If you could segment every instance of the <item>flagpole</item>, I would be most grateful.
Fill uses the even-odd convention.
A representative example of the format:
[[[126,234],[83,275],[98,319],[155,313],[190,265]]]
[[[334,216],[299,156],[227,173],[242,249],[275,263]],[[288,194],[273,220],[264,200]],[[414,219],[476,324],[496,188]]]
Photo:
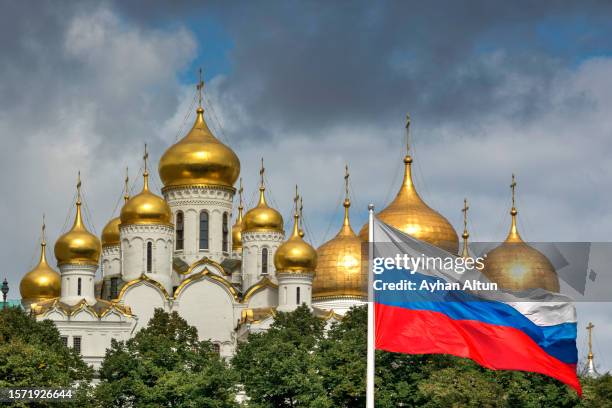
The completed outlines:
[[[367,366],[366,389],[366,408],[374,408],[374,388],[375,368],[374,311],[372,277],[373,251],[374,247],[374,204],[369,204],[368,209],[369,214],[368,259],[368,317],[367,340]]]

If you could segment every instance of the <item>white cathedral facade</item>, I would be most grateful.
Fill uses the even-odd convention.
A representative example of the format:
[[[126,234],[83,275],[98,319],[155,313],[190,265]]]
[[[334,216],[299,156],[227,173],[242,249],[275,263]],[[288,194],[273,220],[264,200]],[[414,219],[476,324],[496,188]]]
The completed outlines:
[[[108,222],[100,239],[87,230],[81,215],[80,176],[73,226],[56,241],[54,249],[59,273],[47,263],[44,227],[40,259],[36,267],[23,276],[20,286],[23,307],[41,320],[48,319],[55,323],[67,345],[78,349],[86,362],[98,368],[112,339],[127,340],[148,323],[156,308],[178,313],[191,325],[197,328],[200,338],[210,340],[224,357],[231,356],[240,340],[251,332],[268,329],[277,311],[290,311],[302,304],[309,305],[316,315],[328,320],[337,320],[350,306],[365,303],[367,274],[361,268],[361,241],[350,226],[348,215],[350,203],[347,195],[342,229],[335,238],[322,246],[320,254],[303,240],[297,196],[291,231],[285,231],[282,214],[267,204],[262,162],[258,204],[243,214],[242,187],[237,191],[235,186],[240,174],[240,162],[235,153],[212,134],[204,118],[204,109],[199,106],[192,130],[165,152],[157,169],[164,185],[161,197],[149,189],[146,147],[142,191],[130,198],[126,189],[125,202],[118,217]]]

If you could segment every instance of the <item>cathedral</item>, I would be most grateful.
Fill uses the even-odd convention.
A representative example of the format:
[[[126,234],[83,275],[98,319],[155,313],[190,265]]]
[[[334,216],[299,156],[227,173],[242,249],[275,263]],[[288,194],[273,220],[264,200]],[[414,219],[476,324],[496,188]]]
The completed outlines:
[[[216,138],[207,125],[200,101],[193,127],[184,137],[165,151],[157,167],[163,186],[160,196],[149,188],[148,154],[145,150],[141,192],[130,198],[126,180],[125,201],[118,217],[109,221],[99,238],[89,231],[83,221],[79,177],[72,227],[55,241],[54,250],[58,271],[47,262],[44,223],[39,263],[21,279],[22,306],[39,320],[48,319],[55,323],[65,343],[79,351],[87,363],[98,369],[112,339],[125,340],[147,324],[156,308],[178,313],[191,325],[197,328],[200,338],[210,340],[223,357],[232,356],[239,342],[251,333],[268,329],[277,312],[291,311],[303,304],[309,306],[315,315],[331,323],[340,319],[349,308],[367,302],[367,266],[362,253],[362,243],[368,239],[367,224],[356,235],[349,218],[348,169],[345,178],[344,215],[337,235],[316,249],[305,241],[301,221],[301,205],[296,187],[292,231],[285,231],[283,216],[267,202],[263,160],[260,172],[259,200],[254,207],[244,211],[241,182],[236,186],[240,176],[240,161],[234,151]],[[404,159],[404,178],[396,198],[376,216],[384,222],[457,256],[467,256],[467,227],[463,232],[463,252],[459,253],[459,238],[451,223],[422,200],[414,186],[411,172],[412,158],[408,151]],[[505,242],[491,252],[484,271],[490,279],[511,290],[538,287],[558,291],[559,284],[555,270],[543,255],[522,241],[516,227],[517,208],[512,203],[510,231]],[[509,263],[521,262],[523,274],[509,273]]]

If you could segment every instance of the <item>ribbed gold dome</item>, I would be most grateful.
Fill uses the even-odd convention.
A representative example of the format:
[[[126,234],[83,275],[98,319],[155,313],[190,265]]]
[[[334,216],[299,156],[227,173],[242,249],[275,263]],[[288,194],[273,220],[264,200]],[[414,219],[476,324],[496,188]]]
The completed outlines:
[[[55,256],[59,265],[68,264],[81,264],[98,265],[101,249],[100,240],[94,235],[87,230],[82,220],[81,209],[80,186],[80,180],[78,186],[78,193],[76,205],[76,216],[71,230],[59,237],[55,244],[54,250]]]
[[[216,185],[232,187],[240,174],[240,162],[236,154],[228,147],[219,141],[212,133],[208,127],[204,118],[204,110],[199,106],[194,125],[187,135],[167,150],[162,157],[159,163],[159,175],[165,187],[170,187],[188,185]]]
[[[242,250],[242,231],[244,226],[243,223],[243,209],[242,194],[243,190],[242,183],[242,178],[240,181],[239,196],[239,200],[238,215],[235,223],[232,227],[232,250],[238,252]]]
[[[265,197],[265,187],[263,177],[264,169],[262,160],[262,166],[260,173],[262,177],[259,190],[260,192],[259,201],[256,207],[248,210],[244,218],[242,232],[284,232],[283,226],[284,226],[283,220],[281,214],[276,210],[268,206]]]
[[[414,186],[411,174],[412,157],[408,154],[404,159],[405,167],[405,172],[402,185],[395,199],[381,212],[376,216],[382,221],[420,240],[436,246],[453,254],[458,254],[458,235],[448,220],[436,211],[430,208],[420,197]],[[366,223],[362,228],[359,235],[362,240],[367,241],[368,237],[368,224]]]
[[[143,190],[138,194],[128,200],[124,205],[120,214],[121,225],[172,225],[172,215],[171,210],[166,201],[161,197],[154,194],[149,190],[148,181],[148,172],[146,164],[146,159],[148,156],[145,149],[145,170],[143,174]]]
[[[294,216],[294,225],[292,234],[290,238],[278,247],[274,256],[274,263],[277,273],[315,273],[317,265],[317,254],[314,248],[304,241],[300,235],[299,230],[299,216],[297,210]]]
[[[499,246],[487,253],[485,259],[483,272],[492,282],[496,282],[500,288],[516,291],[538,288],[544,289],[555,293],[559,292],[559,282],[557,274],[551,262],[540,252],[523,241],[517,229],[516,218],[518,212],[515,207],[513,197],[513,206],[510,213],[512,218],[510,231],[504,242]]]
[[[361,251],[362,242],[350,226],[349,215],[350,200],[346,198],[344,203],[345,211],[343,225],[336,236],[319,247],[317,251],[318,258],[316,274],[313,283],[313,299],[333,297],[352,297],[367,298],[367,271],[362,270],[361,260],[362,256]]]
[[[43,225],[43,236],[41,244],[41,249],[40,258],[38,264],[21,279],[20,286],[20,292],[22,299],[31,302],[37,302],[54,298],[59,297],[61,290],[61,279],[60,274],[49,266],[46,259],[46,244],[44,236],[44,223]]]

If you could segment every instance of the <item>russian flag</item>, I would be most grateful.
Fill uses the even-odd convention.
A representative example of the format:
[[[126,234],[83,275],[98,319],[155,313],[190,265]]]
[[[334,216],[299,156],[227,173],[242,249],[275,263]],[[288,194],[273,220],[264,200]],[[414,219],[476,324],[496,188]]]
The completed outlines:
[[[374,343],[376,349],[409,354],[448,354],[471,359],[488,369],[520,370],[540,373],[554,378],[572,387],[581,395],[581,387],[576,374],[577,356],[576,339],[577,329],[575,308],[569,297],[539,289],[516,293],[500,290],[473,289],[473,282],[490,283],[486,277],[475,268],[458,273],[456,267],[424,267],[410,270],[389,260],[386,264],[380,260],[393,258],[397,261],[405,255],[414,259],[458,258],[440,249],[417,240],[374,218],[372,223],[374,235],[371,274],[371,287],[374,304]],[[471,286],[469,290],[464,289],[467,281]]]

